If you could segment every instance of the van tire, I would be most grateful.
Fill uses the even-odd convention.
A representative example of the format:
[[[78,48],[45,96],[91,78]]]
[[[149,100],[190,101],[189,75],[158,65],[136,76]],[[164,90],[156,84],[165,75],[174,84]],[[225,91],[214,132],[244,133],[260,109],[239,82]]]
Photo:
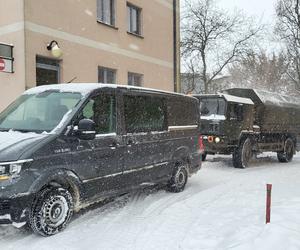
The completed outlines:
[[[252,158],[252,143],[250,138],[246,138],[241,140],[239,147],[234,150],[233,155],[233,166],[236,168],[240,168],[244,169],[244,168],[248,167],[250,159]]]
[[[73,202],[73,198],[70,192],[64,188],[60,188],[48,187],[39,192],[35,201],[32,207],[29,218],[29,224],[32,230],[36,233],[43,236],[51,236],[57,234],[65,228],[69,222],[73,214],[74,206]]]
[[[279,162],[286,163],[292,161],[295,150],[295,145],[292,139],[291,138],[287,138],[285,141],[284,146],[284,151],[282,152],[277,152],[277,157]]]
[[[168,185],[168,191],[175,193],[178,193],[183,191],[186,185],[188,178],[188,171],[186,166],[182,164],[178,166],[174,172],[172,177]]]

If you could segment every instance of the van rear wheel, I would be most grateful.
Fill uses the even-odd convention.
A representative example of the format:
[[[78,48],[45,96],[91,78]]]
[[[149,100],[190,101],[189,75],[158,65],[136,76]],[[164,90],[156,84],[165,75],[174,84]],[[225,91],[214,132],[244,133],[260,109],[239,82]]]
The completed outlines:
[[[295,149],[295,146],[293,140],[291,138],[287,138],[284,145],[284,151],[282,152],[278,152],[277,155],[278,161],[281,162],[286,163],[292,161]]]
[[[181,165],[177,167],[170,181],[169,180],[168,189],[171,192],[177,193],[183,191],[186,185],[188,178],[188,173],[187,166]]]
[[[252,152],[252,143],[250,138],[246,138],[242,140],[238,148],[235,149],[233,155],[233,164],[235,168],[245,168],[249,166],[249,163],[253,155]]]
[[[72,196],[69,191],[63,188],[56,188],[50,187],[44,189],[39,193],[35,202],[32,208],[29,220],[30,227],[34,232],[43,236],[50,236],[56,234],[61,231],[66,227],[72,216],[74,207],[73,202]]]

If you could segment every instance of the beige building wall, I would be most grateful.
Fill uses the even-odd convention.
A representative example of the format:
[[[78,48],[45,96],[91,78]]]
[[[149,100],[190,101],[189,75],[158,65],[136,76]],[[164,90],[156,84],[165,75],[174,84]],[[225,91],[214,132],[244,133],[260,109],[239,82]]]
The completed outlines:
[[[2,110],[10,103],[19,95],[25,90],[25,51],[24,28],[24,13],[23,0],[1,0],[0,15],[0,43],[5,43],[14,45],[14,51],[13,51],[15,60],[14,63],[14,73],[0,73],[0,110]]]
[[[165,90],[174,91],[174,69],[173,0],[129,0],[130,3],[142,8],[142,37],[127,33],[127,0],[116,0],[116,20],[114,28],[97,22],[97,0],[0,0],[6,3],[6,11],[1,7],[0,11],[1,17],[5,22],[0,21],[0,42],[15,43],[15,65],[16,73],[4,76],[0,73],[0,98],[7,97],[4,101],[0,100],[0,111],[10,101],[20,94],[26,88],[30,88],[36,85],[36,55],[52,58],[51,54],[46,48],[47,44],[53,40],[57,41],[64,54],[60,59],[61,71],[61,82],[67,82],[76,77],[75,82],[98,82],[98,65],[118,70],[116,82],[120,84],[127,84],[129,72],[144,74],[143,86]],[[15,24],[23,22],[23,29],[1,36],[1,26]],[[10,95],[2,93],[2,85],[10,86],[6,90]],[[12,84],[17,81],[18,85]],[[7,78],[12,78],[9,82]]]

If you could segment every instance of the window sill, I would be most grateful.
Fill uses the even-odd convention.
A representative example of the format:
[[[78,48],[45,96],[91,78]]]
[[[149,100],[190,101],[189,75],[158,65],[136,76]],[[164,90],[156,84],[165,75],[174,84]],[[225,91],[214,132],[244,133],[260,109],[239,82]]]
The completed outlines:
[[[105,26],[113,29],[118,30],[119,28],[113,25],[105,23],[99,20],[97,20],[97,23],[101,24]]]
[[[127,31],[128,34],[139,38],[144,39],[144,36],[131,32]]]

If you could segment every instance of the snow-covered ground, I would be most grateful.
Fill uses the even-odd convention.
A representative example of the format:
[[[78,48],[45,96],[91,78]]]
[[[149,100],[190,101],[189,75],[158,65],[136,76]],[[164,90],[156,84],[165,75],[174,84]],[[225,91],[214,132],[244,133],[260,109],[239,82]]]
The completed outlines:
[[[43,238],[12,227],[0,227],[0,249],[26,249],[30,250],[57,249],[126,249],[131,250],[154,249],[158,250],[167,249],[258,249],[271,250],[282,249],[286,250],[300,249],[300,155],[296,156],[293,162],[288,164],[279,164],[274,155],[268,156],[264,155],[250,168],[244,170],[234,169],[231,165],[230,158],[218,157],[208,157],[208,162],[203,163],[203,169],[195,176],[190,179],[185,191],[178,194],[169,193],[163,190],[147,190],[124,196],[104,205],[91,209],[74,219],[64,232],[49,238]],[[271,224],[265,225],[265,207],[266,183],[273,183],[272,204]]]

